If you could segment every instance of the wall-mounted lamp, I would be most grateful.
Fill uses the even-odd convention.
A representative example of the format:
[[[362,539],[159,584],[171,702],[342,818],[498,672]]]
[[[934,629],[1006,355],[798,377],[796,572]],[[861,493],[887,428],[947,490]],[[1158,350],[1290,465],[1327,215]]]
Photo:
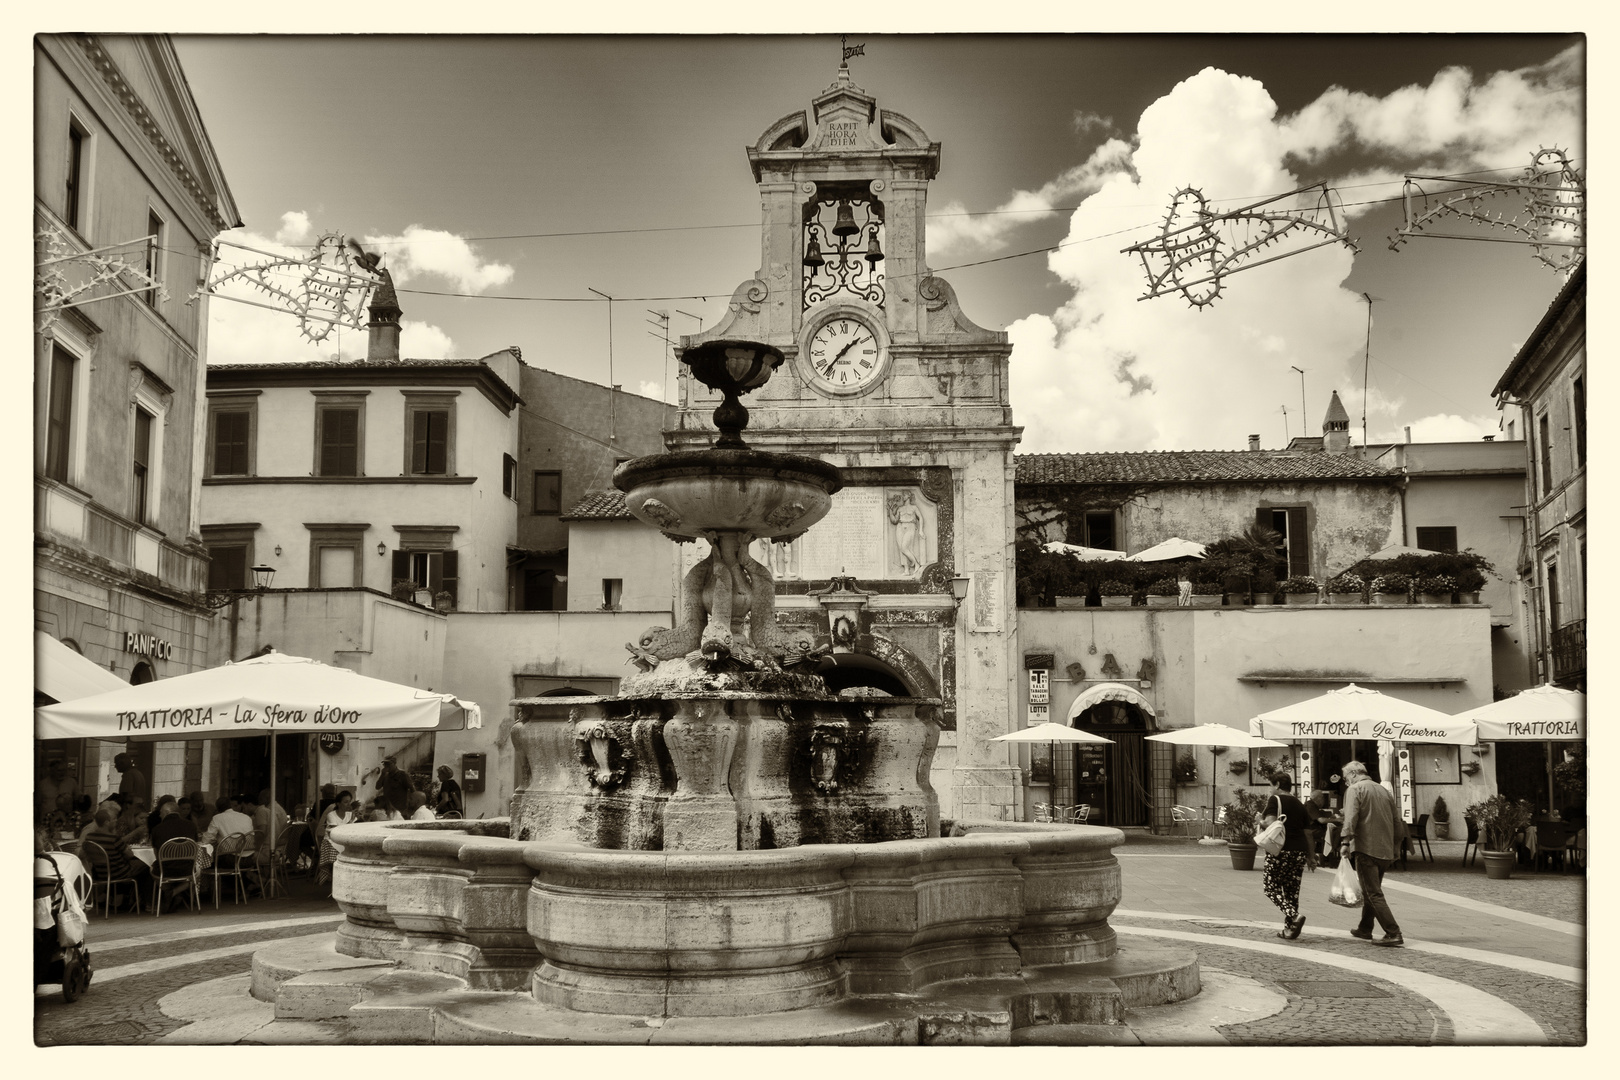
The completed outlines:
[[[377,545],[377,554],[381,556],[385,555],[387,550],[385,543],[380,541]]]
[[[959,605],[967,598],[971,579],[965,575],[951,578],[951,588],[952,596]]]
[[[282,547],[278,544],[274,549],[274,554],[278,557],[282,555]]]
[[[254,580],[255,589],[264,590],[269,588],[276,571],[274,567],[260,564],[251,568]]]

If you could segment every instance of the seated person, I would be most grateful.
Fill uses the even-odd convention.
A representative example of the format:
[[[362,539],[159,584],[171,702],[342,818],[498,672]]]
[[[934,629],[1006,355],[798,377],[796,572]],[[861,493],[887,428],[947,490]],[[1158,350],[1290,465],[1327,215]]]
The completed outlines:
[[[149,831],[147,806],[144,797],[134,795],[118,817],[119,830],[129,835],[131,843],[143,843],[147,839]]]
[[[452,812],[464,813],[461,788],[454,777],[454,770],[448,765],[440,765],[437,771],[440,784],[436,800],[435,809],[440,814]]]
[[[433,812],[426,804],[426,797],[422,792],[414,791],[409,795],[408,806],[410,810],[409,820],[416,821],[434,821],[436,817]]]
[[[232,836],[244,834],[252,835],[254,822],[248,816],[235,809],[235,800],[227,796],[221,796],[215,803],[216,811],[207,828],[201,834],[202,842],[216,844]]]
[[[160,796],[155,812],[159,819],[150,832],[151,844],[160,855],[163,845],[172,839],[187,839],[195,841],[199,838],[194,823],[178,812],[177,800],[171,795]],[[165,878],[185,880],[166,882],[165,896],[158,898],[159,903],[172,899],[187,890],[198,866],[196,855],[190,858],[163,860],[162,873]]]
[[[92,872],[99,875],[104,872],[113,880],[132,878],[136,881],[137,903],[143,890],[150,894],[152,879],[149,868],[129,851],[128,842],[132,834],[119,830],[119,819],[108,810],[104,809],[97,812],[91,831],[86,839],[100,846],[106,857],[105,864],[92,867]]]

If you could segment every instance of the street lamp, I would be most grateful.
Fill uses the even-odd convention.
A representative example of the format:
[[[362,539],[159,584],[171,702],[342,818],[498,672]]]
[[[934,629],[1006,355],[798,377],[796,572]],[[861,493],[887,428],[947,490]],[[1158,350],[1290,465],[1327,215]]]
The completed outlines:
[[[971,579],[966,576],[959,576],[951,578],[951,589],[952,595],[957,604],[961,604],[966,599]]]
[[[269,588],[275,573],[275,568],[270,566],[261,564],[250,568],[254,578],[254,587],[259,590],[264,590]]]

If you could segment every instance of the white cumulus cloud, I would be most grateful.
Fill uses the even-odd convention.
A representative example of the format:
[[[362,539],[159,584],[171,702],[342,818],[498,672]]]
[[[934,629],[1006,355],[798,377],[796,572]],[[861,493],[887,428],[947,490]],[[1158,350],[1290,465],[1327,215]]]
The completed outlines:
[[[437,276],[466,292],[479,292],[509,282],[514,274],[513,266],[484,260],[466,239],[449,232],[412,224],[398,235],[367,235],[363,242],[367,248],[382,251],[385,263],[397,285],[422,276]]]
[[[643,396],[657,400],[663,400],[663,385],[658,381],[642,380],[637,383],[637,392]]]
[[[298,244],[311,238],[312,226],[308,214],[302,211],[288,211],[282,215],[280,228],[275,235],[275,240],[282,244]]]
[[[1159,228],[1142,206],[1167,205],[1172,192],[1193,185],[1220,208],[1296,189],[1302,163],[1338,160],[1355,168],[1354,183],[1396,179],[1417,160],[1450,171],[1524,161],[1539,144],[1579,148],[1578,50],[1536,68],[1494,74],[1480,83],[1462,68],[1443,71],[1427,86],[1404,87],[1381,99],[1334,88],[1295,115],[1282,116],[1261,82],[1209,67],[1184,81],[1143,110],[1131,145],[1116,139],[1036,192],[1018,192],[1006,205],[1052,203],[1064,191],[1085,195],[1070,219],[1067,245],[1047,257],[1049,268],[1073,289],[1073,296],[1051,316],[1034,314],[1010,325],[1014,421],[1026,427],[1021,452],[1151,449],[1242,449],[1250,433],[1261,433],[1263,447],[1283,446],[1282,408],[1287,406],[1289,434],[1319,434],[1329,391],[1337,390],[1359,428],[1366,308],[1359,295],[1343,288],[1354,255],[1342,246],[1325,247],[1227,275],[1220,299],[1198,310],[1174,294],[1140,302],[1145,280],[1138,260],[1118,249],[1152,238]],[[1475,438],[1496,430],[1492,417],[1435,416],[1413,424],[1416,437]],[[992,218],[937,228],[948,244],[990,247],[1007,231]],[[1366,412],[1373,441],[1392,438],[1400,404],[1374,392]],[[1311,415],[1300,418],[1297,366],[1307,370]],[[1121,229],[1118,239],[1079,243]]]

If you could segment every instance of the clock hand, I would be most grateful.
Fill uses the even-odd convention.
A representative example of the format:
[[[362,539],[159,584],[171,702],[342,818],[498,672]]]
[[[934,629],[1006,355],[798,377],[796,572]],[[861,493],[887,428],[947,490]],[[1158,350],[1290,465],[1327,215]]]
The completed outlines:
[[[831,363],[835,364],[845,356],[861,339],[857,337],[848,342],[834,357]]]

